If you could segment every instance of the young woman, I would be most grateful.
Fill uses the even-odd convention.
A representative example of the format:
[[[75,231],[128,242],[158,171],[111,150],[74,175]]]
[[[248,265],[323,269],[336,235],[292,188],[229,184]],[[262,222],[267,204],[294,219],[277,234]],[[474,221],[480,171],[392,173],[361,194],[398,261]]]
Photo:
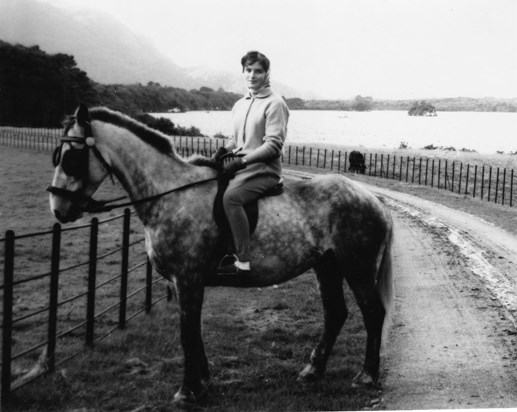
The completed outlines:
[[[224,208],[229,221],[236,249],[235,262],[218,268],[219,274],[245,274],[250,272],[250,237],[248,220],[244,210],[244,204],[256,199],[282,181],[281,157],[287,130],[289,111],[282,97],[271,90],[269,80],[270,60],[258,51],[251,51],[241,58],[242,69],[248,90],[247,94],[236,103],[232,110],[233,115],[234,133],[225,146],[219,149],[215,155],[216,160],[228,153],[233,152],[236,156],[229,156],[224,162],[223,173],[231,179],[223,199]]]

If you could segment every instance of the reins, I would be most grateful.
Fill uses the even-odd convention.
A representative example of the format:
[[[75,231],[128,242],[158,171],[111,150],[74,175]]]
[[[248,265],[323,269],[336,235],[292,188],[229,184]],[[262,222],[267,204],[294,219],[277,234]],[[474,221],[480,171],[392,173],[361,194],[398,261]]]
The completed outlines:
[[[124,196],[108,200],[96,200],[83,194],[80,190],[74,191],[53,186],[48,186],[47,191],[58,196],[67,197],[73,200],[85,200],[86,204],[84,211],[91,213],[98,213],[110,211],[114,209],[132,206],[155,200],[172,193],[187,189],[203,183],[217,180],[217,177],[189,183],[179,187],[171,189],[161,193],[147,197],[132,201],[110,205],[107,204],[118,201],[126,197]],[[92,150],[94,154],[104,166],[111,178],[113,174],[111,166],[106,161],[100,152],[96,147],[91,132],[91,128],[88,122],[87,137],[69,137],[65,135],[61,139],[61,144],[74,142],[86,145],[83,149],[74,149],[77,150]],[[54,154],[53,159],[59,163],[58,157]]]
[[[133,201],[126,202],[107,206],[108,203],[114,202],[119,200],[122,198],[118,198],[110,200],[100,201],[90,198],[89,203],[84,210],[89,213],[98,213],[103,212],[110,211],[117,208],[121,208],[135,205],[158,199],[166,195],[193,187],[197,185],[212,181],[217,180],[217,177],[211,178],[186,184],[182,186],[151,196]]]

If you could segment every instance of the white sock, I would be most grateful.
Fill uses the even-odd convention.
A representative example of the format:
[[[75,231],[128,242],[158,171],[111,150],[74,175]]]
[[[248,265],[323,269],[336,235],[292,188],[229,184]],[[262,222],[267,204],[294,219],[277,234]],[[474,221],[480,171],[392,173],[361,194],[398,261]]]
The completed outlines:
[[[243,262],[238,261],[240,260],[236,260],[235,264],[237,268],[241,269],[242,270],[250,270],[250,263],[249,261]]]

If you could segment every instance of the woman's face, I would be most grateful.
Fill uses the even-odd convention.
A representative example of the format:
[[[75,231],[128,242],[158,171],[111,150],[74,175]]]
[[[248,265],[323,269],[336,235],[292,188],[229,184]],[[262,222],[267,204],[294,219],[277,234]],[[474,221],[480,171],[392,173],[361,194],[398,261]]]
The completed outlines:
[[[248,88],[253,92],[258,92],[264,85],[266,81],[267,77],[267,73],[259,62],[255,62],[255,63],[245,66],[244,71],[244,75],[246,82]]]

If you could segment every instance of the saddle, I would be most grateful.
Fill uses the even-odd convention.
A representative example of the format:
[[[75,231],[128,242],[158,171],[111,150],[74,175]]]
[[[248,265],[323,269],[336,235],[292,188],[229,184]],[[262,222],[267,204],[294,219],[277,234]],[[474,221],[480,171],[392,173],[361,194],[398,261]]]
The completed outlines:
[[[218,183],[218,187],[213,206],[213,213],[214,219],[219,229],[219,240],[218,245],[222,250],[222,254],[232,254],[234,249],[233,238],[227,217],[223,205],[223,196],[229,184],[229,179],[222,176],[220,169],[219,168],[217,181]],[[258,200],[262,198],[279,195],[283,193],[283,182],[281,182],[276,185],[264,193],[257,199],[244,205],[244,209],[248,218],[250,234],[254,233],[258,222],[259,215]]]

